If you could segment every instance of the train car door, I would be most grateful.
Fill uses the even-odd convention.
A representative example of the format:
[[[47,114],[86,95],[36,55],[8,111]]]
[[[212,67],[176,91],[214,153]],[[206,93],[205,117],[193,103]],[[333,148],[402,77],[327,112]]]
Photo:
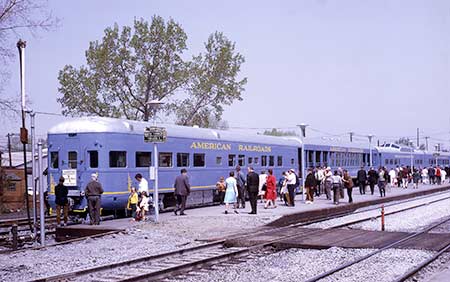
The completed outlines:
[[[84,154],[81,148],[80,139],[75,136],[68,135],[70,136],[66,138],[61,153],[62,164],[61,171],[62,175],[65,179],[64,183],[69,189],[69,196],[80,196],[80,192],[82,189],[82,176],[84,169]]]

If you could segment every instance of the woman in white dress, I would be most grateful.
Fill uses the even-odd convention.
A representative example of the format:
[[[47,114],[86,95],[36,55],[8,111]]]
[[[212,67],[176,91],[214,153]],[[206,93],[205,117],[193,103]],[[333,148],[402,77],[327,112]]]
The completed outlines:
[[[225,214],[228,214],[228,211],[230,204],[236,205],[238,190],[237,189],[237,182],[235,178],[234,177],[234,171],[231,171],[228,178],[225,181],[226,185],[225,198],[224,196],[225,210]],[[237,210],[233,210],[237,215]]]

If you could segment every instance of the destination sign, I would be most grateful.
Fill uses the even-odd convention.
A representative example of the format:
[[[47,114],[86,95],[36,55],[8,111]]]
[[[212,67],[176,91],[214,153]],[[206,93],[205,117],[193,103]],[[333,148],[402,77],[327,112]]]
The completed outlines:
[[[149,143],[162,143],[166,142],[167,138],[167,132],[165,128],[161,127],[157,127],[151,126],[153,127],[146,127],[144,133],[144,142]]]

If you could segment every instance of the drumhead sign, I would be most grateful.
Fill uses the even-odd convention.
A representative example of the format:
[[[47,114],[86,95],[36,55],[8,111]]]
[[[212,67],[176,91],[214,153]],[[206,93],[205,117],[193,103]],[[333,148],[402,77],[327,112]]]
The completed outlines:
[[[161,127],[157,127],[151,126],[153,127],[146,127],[144,133],[144,142],[151,143],[162,143],[166,142],[167,136],[167,132],[165,128]]]
[[[76,169],[69,169],[65,170],[62,170],[62,175],[64,178],[65,179],[64,184],[66,186],[77,186],[77,173]]]

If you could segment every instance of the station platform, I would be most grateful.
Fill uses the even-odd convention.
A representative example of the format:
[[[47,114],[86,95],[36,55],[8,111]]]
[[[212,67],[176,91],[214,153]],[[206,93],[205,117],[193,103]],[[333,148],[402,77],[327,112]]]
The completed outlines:
[[[250,215],[250,205],[247,201],[245,209],[238,209],[239,214],[235,214],[231,208],[229,214],[224,214],[225,206],[221,205],[186,209],[187,216],[175,216],[173,212],[166,212],[160,213],[159,222],[155,224],[153,214],[148,215],[149,220],[142,222],[135,222],[127,218],[103,221],[98,226],[85,224],[56,228],[57,237],[69,239],[103,233],[123,231],[132,227],[157,229],[162,232],[169,232],[181,224],[188,230],[201,230],[201,236],[197,236],[194,240],[208,241],[219,239],[231,234],[235,234],[253,228],[261,228],[266,225],[271,226],[284,226],[296,222],[311,220],[328,215],[334,215],[353,211],[368,206],[373,205],[441,192],[450,191],[450,184],[446,183],[441,185],[420,185],[418,189],[405,189],[394,187],[386,187],[386,197],[380,198],[377,188],[373,196],[366,190],[366,195],[360,195],[358,187],[353,188],[353,203],[349,204],[346,192],[339,205],[335,205],[323,195],[315,199],[313,204],[305,204],[300,193],[295,200],[295,207],[287,207],[281,201],[277,199],[277,208],[264,209],[262,203],[258,201],[257,215]],[[226,219],[230,223],[222,224]],[[234,220],[237,216],[242,220]],[[221,222],[221,224],[214,225],[216,222]],[[250,225],[249,221],[255,223]]]

